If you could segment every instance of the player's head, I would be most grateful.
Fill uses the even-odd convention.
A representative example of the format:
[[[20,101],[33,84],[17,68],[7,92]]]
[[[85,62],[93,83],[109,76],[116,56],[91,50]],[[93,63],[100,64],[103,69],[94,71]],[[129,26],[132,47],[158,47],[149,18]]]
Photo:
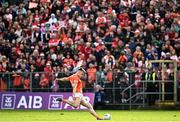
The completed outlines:
[[[81,68],[79,68],[76,74],[80,77],[80,78],[85,77],[86,73],[85,69]]]

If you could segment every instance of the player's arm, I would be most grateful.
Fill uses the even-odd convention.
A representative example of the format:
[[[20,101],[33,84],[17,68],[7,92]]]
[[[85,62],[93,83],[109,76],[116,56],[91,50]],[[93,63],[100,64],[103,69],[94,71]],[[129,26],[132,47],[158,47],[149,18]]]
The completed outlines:
[[[76,93],[77,83],[74,83],[73,86],[73,94]]]
[[[69,81],[69,77],[65,77],[63,78],[56,78],[57,81]]]

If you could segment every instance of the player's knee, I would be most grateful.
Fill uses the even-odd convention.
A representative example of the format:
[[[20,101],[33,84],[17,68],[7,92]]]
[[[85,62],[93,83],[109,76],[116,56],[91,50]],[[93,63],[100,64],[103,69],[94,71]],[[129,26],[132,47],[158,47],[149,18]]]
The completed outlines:
[[[78,108],[80,106],[74,105],[74,108]]]
[[[79,107],[79,104],[74,104],[74,107],[77,108]]]

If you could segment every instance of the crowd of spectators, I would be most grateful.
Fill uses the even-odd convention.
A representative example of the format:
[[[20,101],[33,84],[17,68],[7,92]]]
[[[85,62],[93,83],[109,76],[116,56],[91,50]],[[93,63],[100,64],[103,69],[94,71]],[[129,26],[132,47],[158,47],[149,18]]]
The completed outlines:
[[[3,73],[12,72],[13,85],[18,88],[24,88],[27,92],[30,88],[30,79],[28,72],[44,72],[43,74],[39,73],[34,73],[32,84],[41,88],[50,87],[54,85],[58,87],[56,83],[51,82],[55,78],[51,73],[64,72],[66,73],[62,75],[67,75],[67,72],[72,72],[77,65],[82,65],[87,70],[88,80],[84,85],[87,88],[94,88],[98,92],[104,89],[105,83],[108,88],[112,87],[112,81],[115,79],[117,86],[125,85],[128,80],[128,74],[122,74],[124,70],[132,69],[136,71],[135,81],[141,80],[143,75],[148,69],[147,60],[174,60],[178,62],[178,69],[180,65],[180,3],[176,0],[9,0],[6,5],[1,1],[0,8],[0,72]],[[167,81],[172,76],[173,70],[173,65],[168,63],[167,68],[166,77]],[[160,80],[161,74],[161,66],[154,65],[153,69]],[[124,81],[119,83],[118,76],[113,78],[113,73],[124,77]],[[1,89],[8,83],[4,84],[5,80],[1,73]],[[25,75],[18,75],[22,73]],[[93,84],[97,81],[96,85]],[[58,76],[62,76],[60,73]],[[139,84],[137,81],[137,87]]]

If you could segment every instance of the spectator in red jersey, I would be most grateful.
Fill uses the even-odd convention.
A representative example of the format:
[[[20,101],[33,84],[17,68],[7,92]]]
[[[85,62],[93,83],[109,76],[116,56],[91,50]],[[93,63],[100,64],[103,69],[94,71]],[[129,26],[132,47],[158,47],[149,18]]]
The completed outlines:
[[[135,58],[139,57],[137,56],[142,57],[143,56],[143,52],[142,52],[140,47],[138,46],[137,45],[136,50],[133,55],[134,59]]]
[[[127,58],[125,54],[125,52],[121,52],[119,59],[119,64],[120,62],[123,66],[127,61]]]
[[[67,67],[68,67],[72,68],[73,64],[73,60],[70,56],[70,54],[69,52],[63,60],[63,63],[67,65]]]
[[[46,66],[44,69],[44,77],[48,79],[48,81],[51,81],[52,79],[52,69],[51,64],[52,63],[48,62],[47,61]]]

